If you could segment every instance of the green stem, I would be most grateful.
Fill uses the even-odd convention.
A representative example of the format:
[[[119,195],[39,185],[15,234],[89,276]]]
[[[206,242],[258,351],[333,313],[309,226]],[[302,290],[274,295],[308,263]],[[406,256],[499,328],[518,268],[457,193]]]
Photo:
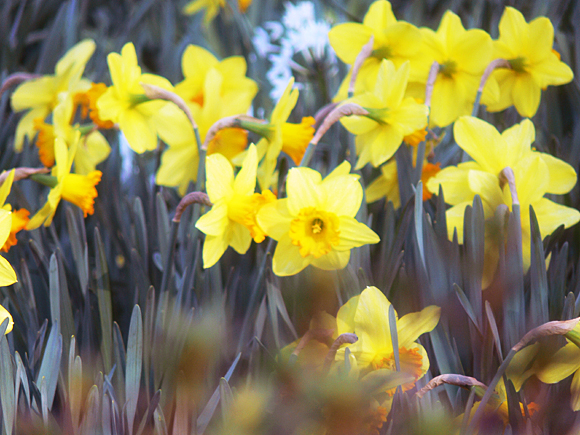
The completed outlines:
[[[38,183],[46,186],[52,188],[56,187],[58,183],[58,179],[55,177],[51,175],[41,174],[34,174],[29,177],[29,178]]]

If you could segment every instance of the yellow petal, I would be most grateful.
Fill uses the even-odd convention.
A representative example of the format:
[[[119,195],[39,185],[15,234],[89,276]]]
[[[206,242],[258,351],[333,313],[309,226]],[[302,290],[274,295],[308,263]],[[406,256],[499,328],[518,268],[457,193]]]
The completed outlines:
[[[269,236],[275,240],[279,240],[288,235],[290,228],[290,223],[293,217],[289,214],[287,206],[288,199],[280,199],[274,202],[266,204],[259,209],[257,216],[257,221],[259,225],[265,232]]]
[[[227,248],[228,244],[222,236],[215,236],[207,235],[204,242],[203,253],[202,255],[203,259],[203,264],[204,268],[208,268],[216,264],[223,254]]]
[[[465,208],[468,206],[472,205],[472,200],[457,204],[446,211],[446,219],[449,239],[452,240],[453,238],[454,230],[457,230],[458,241],[459,245],[463,243],[463,228]]]
[[[233,222],[229,230],[230,231],[229,238],[229,245],[237,252],[242,255],[246,253],[249,248],[251,244],[252,238],[249,231],[247,227],[237,222]]]
[[[287,180],[288,209],[291,215],[297,215],[303,207],[316,207],[320,200],[318,192],[318,187],[322,181],[320,173],[312,169],[304,167],[290,169]]]
[[[339,216],[343,216],[354,217],[360,208],[362,200],[363,194],[362,188],[357,176],[353,175],[346,175],[335,177],[326,177],[322,183],[321,187],[323,200],[320,203],[321,209],[335,214]]]
[[[573,378],[571,385],[571,404],[573,411],[580,411],[580,371],[576,371]]]
[[[497,176],[501,170],[505,167],[503,162],[498,162],[498,158],[502,160],[503,151],[506,147],[504,140],[494,126],[478,118],[467,116],[462,116],[454,123],[454,137],[460,147],[481,166],[482,170],[487,171]]]
[[[318,258],[312,258],[310,261],[311,264],[316,267],[325,270],[339,270],[343,269],[347,265],[350,258],[350,251],[344,251],[340,252],[332,249],[329,253]]]
[[[389,311],[390,303],[382,292],[375,287],[367,287],[360,295],[354,320],[355,324],[355,332],[358,336],[363,347],[375,353],[390,354],[392,351],[392,346],[388,315]],[[357,360],[362,361],[357,354]]]
[[[328,36],[330,45],[331,45],[340,59],[347,64],[353,64],[355,61],[362,48],[369,40],[372,33],[372,29],[364,25],[353,23],[344,23],[333,27],[329,32]]]
[[[256,146],[252,144],[249,148],[247,155],[243,163],[240,171],[237,175],[234,182],[234,190],[237,194],[246,195],[250,195],[254,193],[256,183],[257,163],[257,153]]]
[[[3,207],[9,194],[10,193],[14,178],[15,171],[13,168],[9,173],[7,177],[0,187],[0,207]]]
[[[94,52],[96,45],[92,39],[86,39],[81,41],[69,49],[61,59],[56,63],[55,71],[58,76],[66,74],[70,76],[77,76],[80,78],[84,70],[86,64]]]
[[[234,181],[233,168],[230,162],[221,154],[213,154],[206,157],[206,190],[211,202],[214,203],[224,198],[228,200],[233,193],[233,187]]]
[[[541,88],[534,80],[533,76],[529,74],[520,74],[514,84],[512,97],[514,101],[514,105],[521,116],[530,118],[534,116],[539,106],[541,95]]]
[[[227,204],[221,200],[219,203],[215,203],[209,211],[198,219],[195,227],[207,235],[210,235],[218,237],[224,234],[229,224],[229,220],[227,216]]]
[[[542,382],[551,384],[556,383],[568,377],[580,368],[580,350],[574,343],[568,343],[567,345],[557,351],[546,365],[540,369],[536,371],[536,375]]]
[[[418,312],[407,314],[400,318],[397,324],[399,347],[411,348],[413,343],[423,334],[431,331],[436,327],[439,321],[441,312],[441,308],[434,305],[431,305]]]
[[[340,243],[334,248],[340,251],[349,250],[355,247],[359,247],[368,244],[374,244],[379,242],[380,240],[379,236],[366,225],[357,221],[353,217],[339,216],[340,223],[339,227],[340,233]]]
[[[509,365],[506,372],[507,377],[513,382],[516,391],[520,391],[521,388],[526,380],[533,374],[533,370],[531,370],[532,364],[540,348],[540,343],[535,343],[526,347],[517,353],[512,360]]]
[[[19,85],[13,93],[11,97],[11,104],[14,111],[17,112],[30,108],[37,107],[44,107],[47,113],[53,107],[49,107],[56,101],[57,83],[54,77],[47,76],[36,79],[26,81]]]
[[[279,239],[273,258],[273,272],[279,276],[289,276],[294,275],[301,271],[309,265],[312,256],[304,257],[301,256],[298,247],[292,244],[291,238],[287,235]]]
[[[363,24],[378,33],[389,27],[397,22],[392,10],[391,2],[385,1],[375,1],[370,6],[363,20]]]
[[[17,277],[15,272],[13,268],[10,264],[4,257],[0,256],[0,286],[7,286],[17,282]]]
[[[558,204],[546,198],[541,198],[540,200],[532,204],[538,220],[538,222],[542,236],[544,237],[550,234],[558,227],[563,224],[567,228],[577,223],[580,219],[580,213],[578,210]]]
[[[121,112],[118,122],[120,130],[122,131],[129,145],[135,152],[140,153],[147,151],[154,150],[157,146],[157,134],[148,121],[137,109],[132,109]]]
[[[8,324],[5,333],[6,334],[10,333],[13,329],[14,323],[13,319],[11,315],[6,308],[1,305],[0,306],[0,324],[6,319],[8,319]]]
[[[210,68],[218,64],[217,58],[207,50],[199,46],[189,44],[183,52],[181,64],[183,75],[187,78],[195,76],[204,76]]]
[[[356,312],[360,296],[354,296],[347,301],[339,310],[337,314],[337,334],[339,335],[345,333],[353,333],[355,329],[355,323],[354,319]]]
[[[558,194],[567,194],[575,185],[577,180],[577,176],[576,172],[572,166],[564,161],[554,157],[546,153],[540,153],[542,159],[547,166],[549,171],[549,182],[546,191],[547,193]]]

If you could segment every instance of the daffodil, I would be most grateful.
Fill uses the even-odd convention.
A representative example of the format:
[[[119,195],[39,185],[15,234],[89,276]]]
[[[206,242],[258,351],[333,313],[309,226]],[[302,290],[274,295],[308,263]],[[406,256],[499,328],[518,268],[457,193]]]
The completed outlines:
[[[11,226],[9,236],[0,248],[2,252],[8,252],[11,247],[17,244],[16,234],[25,228],[29,220],[28,215],[29,217],[30,212],[24,208],[18,210],[12,211],[12,206],[6,203],[7,198],[11,190],[14,178],[15,171],[12,170],[0,187],[0,208],[7,211],[12,212]]]
[[[335,26],[329,31],[329,41],[340,59],[347,64],[353,65],[363,46],[370,40],[371,36],[374,38],[372,55],[365,60],[359,72],[355,85],[355,95],[372,90],[378,74],[382,59],[390,59],[398,69],[404,62],[416,56],[421,44],[422,37],[419,29],[409,23],[402,21],[397,21],[392,11],[391,3],[387,1],[381,0],[371,4],[362,24],[358,23],[346,23]],[[350,72],[342,83],[335,100],[340,101],[347,97],[347,91],[351,78]],[[413,81],[420,79],[411,70],[411,76]]]
[[[258,89],[254,81],[245,76],[247,67],[244,57],[236,56],[219,61],[209,51],[197,46],[189,45],[184,52],[182,58],[182,68],[184,80],[176,85],[174,90],[186,103],[197,125],[201,141],[205,140],[208,131],[213,124],[222,118],[247,112]],[[157,184],[168,186],[179,186],[179,194],[184,194],[190,181],[197,179],[198,152],[193,130],[187,118],[170,107],[165,107],[159,111],[168,113],[164,118],[172,121],[158,123],[158,135],[169,146],[163,155],[161,165],[156,177]],[[239,128],[228,128],[220,131],[208,145],[207,156],[217,151],[231,160],[247,147],[247,131]]]
[[[153,121],[153,115],[161,109],[167,102],[159,100],[151,100],[145,96],[141,83],[151,84],[168,90],[172,90],[172,85],[163,77],[150,74],[142,74],[141,69],[138,65],[135,49],[133,43],[126,43],[120,53],[111,53],[107,56],[107,60],[112,81],[112,85],[100,96],[96,103],[98,110],[99,118],[104,121],[109,120],[117,124],[125,136],[130,147],[137,153],[142,153],[157,148],[157,127]]]
[[[427,123],[428,108],[423,104],[419,104],[411,97],[404,97],[409,75],[410,63],[406,62],[397,70],[392,62],[388,60],[382,60],[376,83],[372,92],[368,92],[348,100],[360,105],[370,113],[366,116],[351,116],[341,118],[341,122],[348,130],[356,135],[356,146],[359,157],[356,167],[358,170],[370,162],[373,166],[377,167],[393,156],[403,141],[404,137],[413,133],[425,127]]]
[[[280,276],[294,275],[310,265],[327,270],[343,269],[349,261],[351,249],[367,244],[380,242],[378,235],[354,218],[360,207],[362,199],[362,189],[357,175],[350,174],[350,164],[345,161],[323,179],[319,172],[305,167],[293,168],[289,171],[287,181],[287,198],[264,205],[258,213],[258,222],[267,234],[278,242],[273,258],[273,272]]]
[[[276,200],[271,192],[265,190],[262,194],[254,193],[256,182],[257,160],[256,148],[252,145],[249,149],[248,153],[240,171],[234,178],[233,167],[227,159],[220,154],[212,154],[206,158],[206,170],[207,176],[206,187],[209,198],[213,205],[211,210],[204,215],[197,221],[196,226],[199,230],[206,234],[203,251],[203,260],[204,268],[208,268],[214,265],[230,245],[237,253],[244,254],[249,248],[252,238],[257,242],[264,241],[265,233],[256,221],[256,215],[258,211],[264,204]]]
[[[51,223],[61,198],[76,205],[82,209],[85,217],[90,214],[94,214],[94,200],[98,193],[95,187],[100,181],[102,173],[99,171],[94,171],[86,175],[70,173],[71,167],[75,158],[75,154],[80,140],[80,133],[77,132],[76,138],[69,148],[63,139],[58,136],[55,140],[55,158],[56,164],[52,170],[52,175],[46,178],[46,183],[52,186],[45,204],[30,220],[25,228],[31,230],[37,228],[42,224],[48,227]]]
[[[82,78],[85,66],[95,50],[94,40],[86,39],[73,46],[56,64],[54,75],[49,75],[22,83],[14,92],[11,99],[12,109],[16,112],[28,110],[19,122],[16,131],[14,146],[17,152],[21,152],[25,136],[30,140],[34,137],[34,120],[39,119],[44,120],[59,103],[59,94],[66,93],[70,99],[75,93],[87,90],[91,85],[89,81]]]
[[[81,131],[79,124],[71,125],[71,122],[74,115],[73,111],[74,107],[73,100],[69,98],[64,98],[55,108],[53,114],[53,125],[46,124],[42,122],[37,122],[39,133],[37,140],[37,145],[41,162],[47,167],[52,167],[55,161],[54,154],[54,143],[55,137],[62,137],[69,147],[76,139],[77,131]],[[75,170],[77,174],[85,175],[95,171],[97,165],[107,158],[110,152],[110,147],[104,136],[98,131],[89,126],[89,131],[82,136],[75,155]],[[83,130],[87,130],[86,126]]]
[[[344,305],[340,309],[337,315],[338,334],[353,332],[358,336],[358,341],[348,346],[351,352],[355,357],[361,370],[371,371],[383,368],[396,371],[392,338],[389,323],[389,308],[391,304],[383,293],[377,287],[367,287],[360,295],[352,298]],[[419,336],[434,329],[439,321],[441,309],[435,306],[428,306],[419,312],[411,313],[399,318],[395,311],[398,341],[398,349],[401,371],[411,374],[415,377],[415,381],[423,377],[429,367],[429,360],[423,346],[416,342]],[[415,382],[403,386],[404,391],[413,388]],[[337,359],[343,358],[344,352],[338,353]]]
[[[554,31],[551,21],[546,17],[539,17],[527,24],[521,12],[511,7],[506,7],[499,23],[499,39],[494,42],[495,57],[505,59],[509,62],[511,68],[499,69],[495,70],[492,75],[498,82],[500,89],[500,98],[496,103],[487,105],[487,110],[493,112],[500,111],[514,104],[520,115],[527,117],[534,116],[539,106],[541,95],[541,90],[550,85],[560,85],[568,83],[573,80],[573,73],[569,66],[560,61],[559,54],[553,50]]]
[[[535,130],[532,122],[527,119],[500,134],[492,125],[473,117],[462,117],[454,124],[454,134],[457,144],[476,160],[462,163],[456,167],[447,167],[427,182],[430,192],[437,193],[440,185],[443,186],[445,201],[454,206],[445,212],[450,240],[457,229],[458,241],[463,243],[463,218],[465,208],[471,204],[476,194],[481,196],[486,222],[484,274],[483,284],[484,288],[490,283],[496,268],[498,257],[498,247],[494,245],[494,234],[499,223],[494,220],[496,208],[503,203],[511,210],[512,206],[511,194],[507,183],[500,183],[500,174],[507,166],[513,170],[522,216],[521,222],[522,230],[523,263],[525,272],[529,268],[531,235],[528,214],[529,206],[532,205],[536,214],[542,236],[550,234],[563,223],[567,228],[580,220],[580,214],[577,210],[560,205],[544,197],[545,193],[556,194],[564,194],[570,191],[575,184],[577,178],[575,170],[567,163],[545,153],[533,151],[531,145],[535,138]]]
[[[286,122],[296,104],[299,94],[298,89],[292,89],[295,78],[291,78],[285,90],[273,110],[268,123],[262,124],[242,120],[240,124],[242,127],[259,134],[264,137],[257,143],[258,159],[263,160],[258,171],[258,179],[262,189],[271,188],[278,157],[281,151],[287,153],[298,166],[306,149],[314,134],[314,120],[311,116],[303,118],[300,124]]]
[[[7,286],[17,282],[16,274],[13,268],[10,264],[4,257],[0,256],[0,286]],[[11,212],[3,208],[0,208],[0,245],[4,246],[10,234],[12,223],[12,216]],[[10,319],[9,329],[11,330],[13,324],[12,319],[8,312],[0,305],[0,319],[3,320],[8,315]]]
[[[430,115],[430,123],[440,127],[447,126],[456,120],[459,116],[471,113],[483,72],[492,59],[493,46],[491,38],[485,31],[478,29],[465,30],[459,17],[449,10],[444,14],[436,32],[427,28],[420,28],[423,38],[422,47],[419,54],[414,58],[413,65],[418,71],[420,79],[414,80],[408,91],[410,95],[424,99],[427,80],[433,61],[438,61],[439,68],[432,92]],[[486,104],[497,99],[499,92],[495,80],[489,80],[481,101]]]
[[[1,304],[0,306],[0,323],[1,323],[6,319],[8,319],[8,325],[6,331],[5,330],[5,335],[9,333],[13,330],[14,324],[13,318],[6,308],[4,308]]]

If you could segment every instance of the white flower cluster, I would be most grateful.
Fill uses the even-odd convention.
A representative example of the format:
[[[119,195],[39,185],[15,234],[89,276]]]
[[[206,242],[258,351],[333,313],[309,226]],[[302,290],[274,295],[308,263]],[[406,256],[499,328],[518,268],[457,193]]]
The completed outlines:
[[[285,11],[281,22],[273,21],[266,22],[262,27],[257,27],[252,40],[257,54],[261,57],[267,57],[272,65],[266,76],[273,88],[269,96],[274,100],[278,101],[294,72],[306,75],[309,71],[308,67],[312,66],[316,63],[324,63],[326,68],[336,64],[335,52],[330,48],[328,37],[330,26],[327,22],[317,21],[315,17],[314,4],[308,0],[295,4],[285,2]],[[299,53],[306,66],[301,65],[294,57]],[[295,86],[300,88],[300,82]]]

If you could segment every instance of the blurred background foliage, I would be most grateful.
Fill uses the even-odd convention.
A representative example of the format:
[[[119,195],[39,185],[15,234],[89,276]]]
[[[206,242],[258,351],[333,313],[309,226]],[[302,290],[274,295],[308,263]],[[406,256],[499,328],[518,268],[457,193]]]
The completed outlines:
[[[182,217],[170,270],[163,270],[170,252],[170,218],[180,198],[175,191],[153,184],[162,149],[141,155],[125,152],[115,132],[107,132],[114,151],[99,167],[103,173],[94,215],[84,220],[78,208],[61,205],[51,226],[26,233],[7,256],[18,272],[19,283],[0,290],[3,304],[14,315],[15,329],[0,345],[0,391],[4,433],[173,433],[201,433],[207,428],[242,433],[246,424],[255,428],[247,433],[294,433],[302,419],[332,408],[339,394],[323,385],[315,392],[296,386],[301,376],[279,366],[276,356],[280,348],[304,334],[313,315],[322,309],[334,315],[339,307],[369,284],[382,289],[401,315],[434,303],[443,309],[440,325],[421,341],[430,354],[431,370],[418,386],[441,373],[465,374],[489,384],[501,362],[501,358],[528,330],[547,321],[578,317],[580,309],[580,228],[560,229],[543,241],[536,230],[531,244],[538,260],[524,277],[517,265],[517,216],[511,215],[499,276],[487,292],[480,292],[483,245],[483,212],[477,199],[466,214],[465,245],[448,241],[442,197],[416,202],[412,188],[419,180],[411,170],[400,170],[402,208],[396,210],[384,200],[362,208],[358,218],[369,223],[381,237],[379,245],[356,249],[344,271],[326,272],[311,268],[294,277],[278,278],[266,267],[263,287],[257,274],[265,254],[264,245],[254,245],[245,257],[228,250],[217,266],[204,271],[201,266],[201,238],[194,226],[191,209]],[[3,0],[0,10],[0,78],[15,72],[50,73],[66,50],[83,38],[93,38],[98,46],[84,74],[92,80],[109,83],[106,55],[133,41],[143,70],[164,76],[174,84],[182,79],[180,59],[187,44],[203,45],[220,58],[240,54],[248,60],[248,75],[261,86],[252,111],[267,116],[273,107],[266,75],[270,62],[258,56],[252,44],[253,28],[283,16],[283,1],[254,0],[244,16],[231,1],[208,28],[202,25],[202,13],[190,18],[181,14],[183,2],[164,0]],[[497,25],[506,4],[519,9],[528,20],[544,14],[554,23],[556,48],[575,74],[573,83],[544,91],[540,108],[533,120],[537,131],[535,147],[567,161],[578,171],[580,163],[580,2],[573,1],[393,0],[396,18],[435,29],[447,8],[459,14],[466,28],[482,28],[497,38]],[[380,433],[449,433],[445,423],[463,412],[470,393],[450,385],[417,403],[411,395],[397,395],[389,423]],[[550,387],[532,380],[527,391],[541,406],[539,421],[529,433],[562,434],[579,425],[580,418],[568,408],[570,379]],[[341,63],[330,71],[296,58],[306,70],[297,79],[304,87],[294,117],[312,115],[330,100],[347,70]],[[18,115],[11,112],[8,91],[0,98],[0,168],[40,165],[34,152],[14,153],[12,143]],[[317,147],[312,166],[326,172],[345,158],[351,137],[337,124]],[[332,24],[362,20],[371,1],[314,0],[317,17]],[[25,180],[12,189],[18,204],[35,210],[42,201],[40,186]],[[436,148],[436,160],[446,165],[461,159],[449,128],[443,142]],[[521,120],[513,108],[500,113],[480,115],[501,130]],[[563,200],[567,206],[580,208],[578,184]],[[511,433],[524,433],[526,422],[510,417]],[[411,153],[402,147],[396,160],[411,169]],[[366,167],[360,180],[368,185],[379,172]],[[267,418],[258,424],[248,417],[267,408]],[[507,388],[510,409],[517,405],[515,390]],[[164,273],[168,275],[168,291],[159,292]],[[486,433],[504,433],[490,422]],[[245,408],[233,400],[234,394],[245,399]],[[328,93],[319,93],[321,76]],[[347,424],[334,433],[346,433]],[[549,257],[547,272],[541,265]],[[235,425],[241,414],[248,418]]]

